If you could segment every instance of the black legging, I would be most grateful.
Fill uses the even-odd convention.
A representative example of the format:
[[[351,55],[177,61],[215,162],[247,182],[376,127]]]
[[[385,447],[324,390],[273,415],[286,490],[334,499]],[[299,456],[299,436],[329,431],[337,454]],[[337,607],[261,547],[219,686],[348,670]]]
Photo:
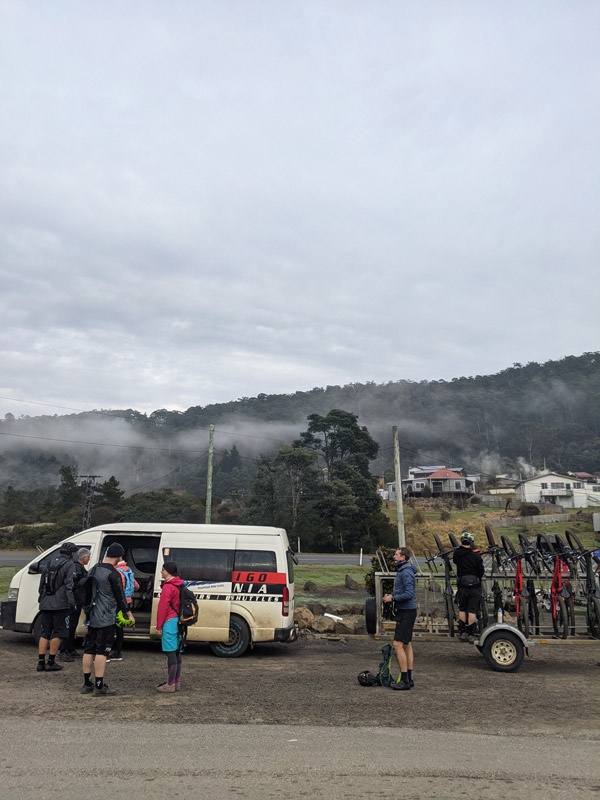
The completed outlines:
[[[168,675],[168,684],[173,685],[179,682],[180,678],[182,660],[182,656],[179,650],[169,651],[166,653],[167,657]]]

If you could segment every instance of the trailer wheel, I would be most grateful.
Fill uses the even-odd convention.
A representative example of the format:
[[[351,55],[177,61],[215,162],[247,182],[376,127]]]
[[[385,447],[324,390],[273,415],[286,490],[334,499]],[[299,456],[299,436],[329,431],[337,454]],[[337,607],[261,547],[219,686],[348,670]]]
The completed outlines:
[[[229,629],[229,640],[226,642],[211,642],[209,646],[213,654],[222,657],[232,658],[241,656],[247,649],[251,640],[249,627],[243,619],[235,615],[231,615]]]
[[[365,602],[365,621],[367,633],[371,635],[375,635],[377,628],[377,602],[375,597],[368,597]]]
[[[524,656],[524,647],[522,641],[514,634],[508,631],[499,630],[490,633],[480,648],[488,665],[492,670],[502,672],[514,672],[521,666]]]

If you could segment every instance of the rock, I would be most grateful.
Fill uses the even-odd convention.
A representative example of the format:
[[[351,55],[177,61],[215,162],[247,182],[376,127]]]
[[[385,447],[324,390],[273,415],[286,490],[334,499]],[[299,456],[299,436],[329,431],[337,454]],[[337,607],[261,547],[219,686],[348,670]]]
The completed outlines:
[[[350,617],[346,619],[341,621],[336,621],[335,628],[335,633],[343,635],[354,635],[356,626],[355,620]]]
[[[303,591],[311,592],[318,591],[318,585],[311,581],[308,581],[304,584]]]
[[[335,626],[336,624],[334,620],[328,617],[319,617],[315,619],[312,630],[318,633],[333,633],[335,630]]]
[[[325,612],[325,607],[323,604],[316,602],[311,602],[306,604],[306,608],[308,608],[315,616],[322,616]]]
[[[294,619],[298,624],[300,630],[304,630],[308,628],[312,628],[314,626],[315,616],[312,611],[305,607],[295,608]]]
[[[437,582],[433,580],[431,580],[428,585],[428,590],[432,592],[439,593],[443,591],[442,585]]]
[[[345,577],[345,587],[350,590],[357,591],[361,589],[361,587],[356,580],[354,580],[348,573]]]
[[[366,622],[364,616],[361,616],[356,619],[355,634],[360,635],[367,635]]]

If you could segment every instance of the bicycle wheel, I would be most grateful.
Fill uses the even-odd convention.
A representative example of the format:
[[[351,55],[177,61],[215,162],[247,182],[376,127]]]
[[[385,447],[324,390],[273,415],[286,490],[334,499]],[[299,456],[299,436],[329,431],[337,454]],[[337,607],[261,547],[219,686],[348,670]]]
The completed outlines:
[[[445,552],[446,552],[445,549],[442,544],[441,540],[438,534],[433,532],[433,536],[435,541],[438,548],[438,553],[441,554]]]
[[[572,549],[577,551],[584,552],[585,549],[582,544],[577,534],[573,531],[566,529],[565,532],[566,537],[569,544]]]
[[[519,629],[528,638],[530,634],[529,613],[529,603],[527,599],[522,597],[519,604],[519,611],[517,619],[517,624]]]
[[[568,619],[567,610],[564,598],[558,597],[557,599],[556,614],[552,619],[554,632],[557,638],[566,639],[568,635]]]
[[[529,593],[529,615],[530,629],[533,634],[537,636],[540,632],[539,617],[539,609],[535,587],[533,580],[528,580],[527,584]]]
[[[455,613],[453,599],[450,595],[446,594],[445,597],[446,614],[448,622],[449,637],[454,637],[454,632],[455,628],[454,624],[455,620]]]
[[[486,594],[482,589],[482,598],[481,598],[479,618],[480,631],[482,631],[488,626],[489,622],[489,617],[487,605]]]
[[[593,639],[600,639],[600,599],[592,595],[588,596],[587,609],[587,616],[588,632]]]
[[[497,545],[494,535],[492,527],[487,522],[485,525],[485,531],[489,547],[494,549]]]
[[[449,535],[448,533],[450,543],[452,548],[457,548],[460,546],[458,541],[454,535],[454,534],[450,532]]]
[[[506,555],[512,558],[517,558],[517,553],[516,549],[513,544],[505,535],[501,535],[501,540],[503,548],[505,551]]]
[[[571,636],[575,636],[576,632],[575,605],[575,599],[572,591],[569,596],[565,601],[567,610],[569,627],[569,632]]]

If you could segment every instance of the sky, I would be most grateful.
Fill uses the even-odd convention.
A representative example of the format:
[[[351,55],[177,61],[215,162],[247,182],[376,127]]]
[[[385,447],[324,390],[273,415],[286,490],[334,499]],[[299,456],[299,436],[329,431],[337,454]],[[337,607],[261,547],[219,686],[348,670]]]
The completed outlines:
[[[330,0],[105,0],[101,3],[60,0],[0,0],[0,316],[0,415],[42,415],[99,409],[172,410],[348,383],[434,380],[496,373],[516,363],[543,362],[598,349],[600,149],[600,4],[594,1]]]

